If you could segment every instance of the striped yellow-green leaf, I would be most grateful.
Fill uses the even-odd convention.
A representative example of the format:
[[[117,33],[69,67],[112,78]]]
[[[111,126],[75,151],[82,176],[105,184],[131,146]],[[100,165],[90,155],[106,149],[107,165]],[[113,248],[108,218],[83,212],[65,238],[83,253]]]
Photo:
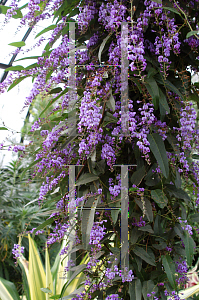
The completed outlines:
[[[46,300],[45,293],[41,291],[41,288],[45,287],[46,283],[46,277],[40,255],[33,239],[28,234],[29,242],[29,276],[28,280],[29,284],[31,299],[33,299]]]
[[[3,300],[20,300],[20,298],[16,289],[15,285],[13,283],[2,278],[0,278],[0,299]]]
[[[46,243],[45,258],[45,263],[46,279],[46,283],[45,288],[47,288],[51,290],[52,292],[53,290],[53,281],[50,265],[49,255],[47,245]],[[50,296],[50,294],[48,293],[44,294],[46,295],[46,300],[49,300]]]

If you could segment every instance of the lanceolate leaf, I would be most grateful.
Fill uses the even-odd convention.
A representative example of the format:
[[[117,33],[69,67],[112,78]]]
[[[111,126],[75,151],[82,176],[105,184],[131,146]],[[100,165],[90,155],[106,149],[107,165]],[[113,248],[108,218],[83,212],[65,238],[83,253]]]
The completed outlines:
[[[45,293],[42,292],[40,288],[44,287],[46,283],[46,277],[40,256],[37,248],[35,243],[29,234],[29,276],[28,281],[29,279],[30,293],[31,299],[35,299],[46,300]]]
[[[194,252],[195,243],[193,239],[188,232],[188,231],[185,230],[183,236],[183,240],[185,247],[186,256],[188,265],[191,266],[192,264],[192,263],[194,256],[193,254]]]
[[[100,178],[96,175],[90,173],[86,173],[82,175],[77,181],[75,185],[78,186],[89,183],[90,182],[92,182],[99,179]]]
[[[62,88],[60,87],[59,87],[52,89],[49,93],[49,94],[53,94],[58,93],[62,91]]]
[[[141,300],[142,296],[142,285],[140,279],[137,279],[133,280],[131,283],[130,281],[129,288],[130,300]]]
[[[146,294],[151,294],[151,292],[156,292],[157,290],[157,288],[152,280],[147,280],[149,281],[144,281],[143,283],[142,292],[144,299],[144,300],[148,300],[150,298],[146,296],[148,295]]]
[[[162,256],[162,262],[168,279],[173,289],[174,288],[175,290],[176,286],[175,276],[176,270],[175,265],[171,257],[167,254],[168,255]]]
[[[50,262],[48,250],[47,244],[46,242],[45,257],[45,265],[46,281],[45,288],[41,289],[44,293],[47,293],[46,298],[46,300],[49,300],[50,296],[48,293],[51,293],[52,295],[53,287],[53,280],[50,266]]]
[[[20,298],[15,286],[14,283],[11,282],[4,279],[5,278],[0,278],[0,298],[3,300],[20,300]]]
[[[151,191],[151,196],[156,203],[157,203],[160,208],[164,208],[167,205],[168,201],[167,197],[166,196],[162,190],[158,189],[154,190]]]
[[[51,25],[49,26],[38,33],[35,37],[36,38],[45,33],[56,28],[58,26],[54,25]]]
[[[160,96],[159,101],[165,110],[169,113],[170,113],[170,109],[168,104],[167,101],[165,94],[164,94],[160,88],[159,87],[159,92]]]
[[[145,85],[153,100],[153,102],[155,109],[158,109],[159,99],[160,95],[159,94],[159,90],[156,80],[152,77],[145,79],[146,83]]]
[[[179,15],[181,15],[177,9],[170,7],[161,7],[161,9],[169,10],[170,11],[175,13]]]
[[[35,234],[37,231],[42,229],[48,225],[52,224],[54,221],[54,217],[52,217],[48,219],[37,227],[33,232],[33,239],[35,235]]]
[[[20,65],[16,66],[14,66],[10,67],[5,70],[6,72],[11,71],[19,71],[24,70],[24,67]]]
[[[92,197],[88,198],[88,199],[83,209],[82,218],[81,228],[82,234],[82,241],[83,247],[87,249],[90,240],[90,236],[91,230],[93,226],[95,211],[97,204],[100,198],[100,196],[96,197],[98,198]]]
[[[164,143],[160,135],[156,133],[152,133],[154,134],[148,134],[148,136],[147,137],[150,144],[150,148],[156,159],[164,176],[167,178],[168,178],[169,173],[169,169],[168,160]]]
[[[22,47],[26,45],[24,41],[18,41],[20,42],[14,42],[7,45],[13,46],[16,47],[20,48],[18,47]]]
[[[14,81],[9,87],[7,91],[9,91],[13,88],[23,80],[29,76],[24,76],[22,77],[21,77],[15,80]]]
[[[0,130],[9,130],[5,127],[0,127]]]
[[[156,266],[155,260],[142,248],[138,246],[135,246],[135,248],[133,250],[134,253],[149,264],[155,266]]]
[[[193,222],[199,222],[199,213],[197,213],[189,215],[189,219]]]
[[[110,33],[103,41],[101,45],[100,46],[98,56],[99,61],[101,64],[101,58],[102,52],[105,46],[105,45],[112,33]]]

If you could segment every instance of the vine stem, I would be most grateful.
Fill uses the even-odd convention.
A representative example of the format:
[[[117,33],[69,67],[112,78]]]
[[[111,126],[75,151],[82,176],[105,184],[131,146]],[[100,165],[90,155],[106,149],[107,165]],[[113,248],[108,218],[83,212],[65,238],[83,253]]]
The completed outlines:
[[[191,31],[193,31],[192,27],[191,26],[185,13],[179,6],[175,0],[174,1],[174,2],[177,7],[184,16],[187,23]],[[199,38],[195,33],[194,35],[198,40]]]

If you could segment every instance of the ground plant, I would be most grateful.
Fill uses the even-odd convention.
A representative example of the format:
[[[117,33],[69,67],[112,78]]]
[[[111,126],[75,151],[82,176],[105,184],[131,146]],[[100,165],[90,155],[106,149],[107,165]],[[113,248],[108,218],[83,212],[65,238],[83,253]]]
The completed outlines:
[[[39,176],[42,180],[38,201],[39,205],[45,203],[47,195],[54,192],[57,196],[54,211],[48,219],[34,230],[33,237],[37,231],[51,225],[53,229],[46,240],[49,246],[68,237],[70,241],[61,251],[61,256],[70,258],[66,270],[73,278],[83,271],[87,279],[81,283],[78,290],[65,298],[63,296],[70,280],[66,282],[60,294],[51,297],[62,299],[151,300],[184,299],[190,297],[182,294],[188,282],[188,271],[198,261],[199,181],[199,131],[197,119],[197,108],[199,100],[199,83],[192,84],[191,76],[198,71],[199,59],[198,49],[199,43],[198,28],[199,14],[199,4],[197,0],[192,1],[160,0],[151,1],[123,0],[92,1],[30,0],[26,6],[20,6],[20,1],[13,0],[11,7],[1,7],[1,12],[5,14],[5,24],[13,16],[21,19],[20,27],[26,24],[33,27],[45,20],[49,20],[49,25],[36,36],[37,45],[44,43],[44,49],[40,56],[24,57],[6,70],[10,72],[7,77],[0,85],[0,93],[7,92],[28,77],[32,77],[33,85],[24,105],[29,106],[40,93],[43,98],[48,97],[49,101],[31,128],[29,138],[31,149],[35,134],[41,136],[39,147],[32,152],[33,162],[30,167],[35,167],[31,175],[32,181]],[[28,156],[30,146],[21,144],[10,147],[14,151],[19,151],[21,156]],[[25,50],[25,42],[13,43],[18,52]],[[34,63],[27,67],[22,64],[25,59],[32,59]],[[89,263],[81,265],[81,261],[88,254]],[[2,142],[1,149],[7,148]],[[50,109],[49,114],[43,116]]]

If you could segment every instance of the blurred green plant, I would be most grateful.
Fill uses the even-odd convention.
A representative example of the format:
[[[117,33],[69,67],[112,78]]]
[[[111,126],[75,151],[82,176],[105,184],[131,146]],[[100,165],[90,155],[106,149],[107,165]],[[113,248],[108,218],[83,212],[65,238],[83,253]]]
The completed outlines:
[[[27,261],[23,255],[19,252],[20,256],[18,260],[20,266],[23,274],[23,278],[24,294],[20,296],[14,284],[13,283],[2,278],[0,278],[0,296],[1,300],[17,300],[21,299],[26,300],[35,299],[44,300],[53,299],[57,299],[63,296],[62,300],[63,299],[71,299],[67,297],[70,293],[72,295],[75,290],[81,288],[82,282],[85,278],[84,279],[85,275],[81,272],[90,258],[86,256],[82,259],[80,271],[76,270],[73,276],[69,278],[63,276],[64,274],[64,270],[67,265],[68,257],[63,260],[62,259],[59,251],[51,269],[50,265],[49,254],[47,246],[45,249],[45,268],[43,265],[37,245],[33,239],[28,234],[29,248],[29,261]],[[62,243],[61,249],[66,246],[69,239],[65,238]],[[78,275],[78,277],[74,276],[74,275]]]
[[[0,276],[8,280],[14,280],[16,283],[21,281],[20,269],[15,266],[12,255],[12,251],[13,245],[17,243],[19,234],[23,234],[39,226],[51,212],[53,195],[48,198],[49,201],[42,207],[39,206],[37,201],[39,190],[38,182],[34,182],[28,183],[26,174],[21,181],[20,177],[24,169],[22,165],[19,161],[13,161],[6,167],[0,169],[0,211],[1,215],[0,224]],[[35,237],[39,246],[45,241],[45,237],[43,235]],[[25,238],[22,245],[26,247],[26,251],[28,255],[28,243]]]

